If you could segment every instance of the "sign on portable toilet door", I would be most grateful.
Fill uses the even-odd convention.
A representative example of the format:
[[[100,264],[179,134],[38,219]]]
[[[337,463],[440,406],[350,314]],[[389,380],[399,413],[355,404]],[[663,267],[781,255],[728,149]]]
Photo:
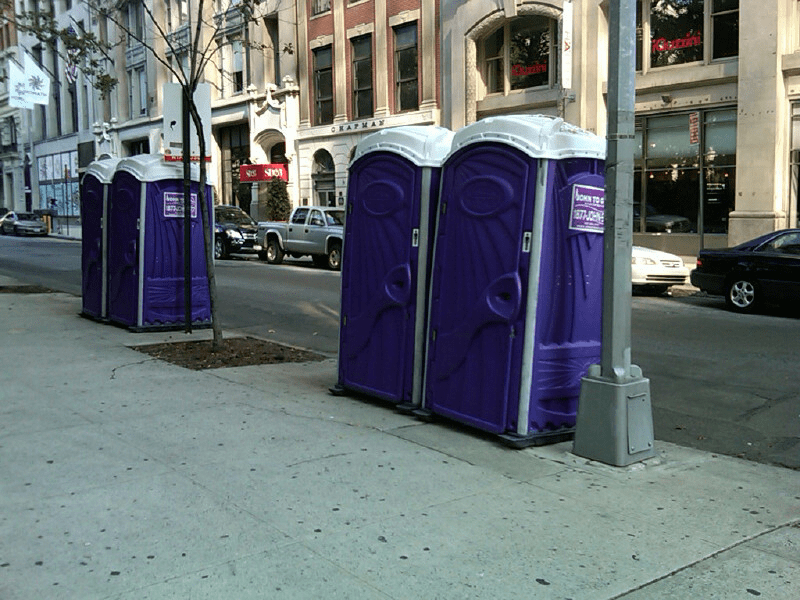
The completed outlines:
[[[572,203],[570,217],[569,228],[578,231],[598,233],[604,233],[604,188],[575,184],[572,193]]]

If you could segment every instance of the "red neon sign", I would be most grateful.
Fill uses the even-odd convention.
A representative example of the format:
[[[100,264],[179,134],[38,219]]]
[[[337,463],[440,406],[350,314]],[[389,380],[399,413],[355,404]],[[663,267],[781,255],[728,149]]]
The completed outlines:
[[[542,63],[540,64],[528,65],[516,64],[511,66],[511,73],[513,77],[521,77],[534,74],[545,73],[547,70],[547,63]]]
[[[662,52],[666,51],[693,47],[702,45],[702,35],[688,32],[685,37],[672,40],[668,40],[664,37],[652,40],[651,49],[652,52]]]

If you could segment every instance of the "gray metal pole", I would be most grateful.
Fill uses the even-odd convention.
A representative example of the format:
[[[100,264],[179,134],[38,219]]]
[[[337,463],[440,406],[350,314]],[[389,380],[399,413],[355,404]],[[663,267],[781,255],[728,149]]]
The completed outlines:
[[[652,413],[648,380],[642,377],[641,368],[631,364],[631,248],[632,244],[635,81],[635,0],[611,0],[609,17],[608,146],[606,163],[602,343],[601,364],[592,366],[582,382],[573,452],[578,455],[617,466],[622,466],[654,456]]]

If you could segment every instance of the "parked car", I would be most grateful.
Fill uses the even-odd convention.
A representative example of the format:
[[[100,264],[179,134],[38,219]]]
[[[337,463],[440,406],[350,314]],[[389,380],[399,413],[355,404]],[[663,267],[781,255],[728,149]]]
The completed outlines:
[[[216,259],[227,259],[231,254],[246,253],[257,253],[261,251],[261,246],[256,242],[258,227],[256,222],[239,207],[226,205],[218,205],[214,207],[215,219],[214,248],[214,255]]]
[[[665,252],[633,245],[632,252],[632,283],[634,291],[659,295],[665,293],[672,285],[682,285],[686,283],[689,276],[689,270],[679,256]]]
[[[697,260],[697,265],[690,275],[692,284],[709,294],[724,296],[728,307],[737,312],[753,312],[763,303],[781,303],[796,302],[800,296],[800,229],[785,229],[760,236],[732,248],[700,250]]]
[[[0,219],[0,233],[4,234],[25,235],[36,235],[43,236],[47,235],[47,226],[39,215],[32,213],[17,213],[11,210]]]
[[[680,215],[660,214],[651,204],[646,204],[645,227],[645,232],[666,233],[677,233],[690,232],[693,228],[690,220]],[[638,224],[641,213],[639,204],[634,204],[633,211],[634,223]]]
[[[343,208],[315,207],[296,207],[287,222],[258,222],[258,240],[263,249],[259,257],[271,264],[280,264],[286,254],[296,258],[309,254],[317,266],[325,266],[332,270],[341,270],[343,230],[345,212]]]

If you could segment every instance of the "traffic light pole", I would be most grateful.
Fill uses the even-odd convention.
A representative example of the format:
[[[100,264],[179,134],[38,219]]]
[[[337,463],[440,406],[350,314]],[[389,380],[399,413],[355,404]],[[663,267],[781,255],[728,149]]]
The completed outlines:
[[[582,380],[573,451],[577,455],[616,466],[623,466],[649,458],[655,454],[649,380],[643,377],[640,367],[631,364],[631,263],[633,200],[633,161],[635,145],[634,115],[635,107],[635,0],[611,0],[609,16],[608,132],[608,148],[606,162],[602,339],[601,364],[590,367],[588,375]]]

